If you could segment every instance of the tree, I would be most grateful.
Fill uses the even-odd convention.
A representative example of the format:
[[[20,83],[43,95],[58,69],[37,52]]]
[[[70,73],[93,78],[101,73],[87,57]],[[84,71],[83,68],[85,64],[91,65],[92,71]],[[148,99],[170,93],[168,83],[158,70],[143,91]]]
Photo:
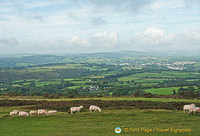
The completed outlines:
[[[173,89],[173,95],[177,94],[176,93],[175,89],[174,91]]]

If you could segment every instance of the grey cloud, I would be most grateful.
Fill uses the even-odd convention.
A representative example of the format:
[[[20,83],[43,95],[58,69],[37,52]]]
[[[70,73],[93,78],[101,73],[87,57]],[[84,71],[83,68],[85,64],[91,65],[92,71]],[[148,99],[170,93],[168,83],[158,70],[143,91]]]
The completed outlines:
[[[11,31],[4,26],[0,26],[0,35],[5,35],[3,36],[8,35],[12,35]]]
[[[19,44],[19,42],[14,38],[9,38],[7,39],[0,39],[0,46],[15,46]]]
[[[28,11],[26,5],[24,3],[16,2],[14,2],[12,8],[13,6],[13,11],[14,11],[16,15],[31,21],[31,20],[35,20],[42,21],[44,20],[44,18],[40,13],[31,11]]]
[[[144,9],[150,5],[154,2],[156,1],[150,0],[89,0],[90,3],[94,6],[95,6],[95,10],[103,11],[104,9],[108,9],[108,10],[110,9],[116,12],[120,12],[120,13],[122,12],[135,13],[139,11]]]
[[[185,4],[187,8],[191,8],[195,6],[196,8],[196,6],[200,7],[200,0],[184,0]]]
[[[109,23],[102,17],[91,17],[91,24],[96,25],[103,25]]]
[[[75,20],[79,18],[78,15],[74,12],[67,12],[66,16],[71,18]]]
[[[26,13],[22,15],[23,17],[29,20],[34,20],[43,21],[44,19],[44,17],[39,14],[37,14],[30,12],[31,13]]]

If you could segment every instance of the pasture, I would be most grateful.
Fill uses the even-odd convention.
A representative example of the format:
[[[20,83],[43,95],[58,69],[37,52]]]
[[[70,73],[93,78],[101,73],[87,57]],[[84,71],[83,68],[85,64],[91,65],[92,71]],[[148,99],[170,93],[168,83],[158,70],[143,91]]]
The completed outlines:
[[[180,87],[171,87],[169,88],[156,88],[148,89],[144,90],[145,92],[153,94],[164,95],[169,95],[173,94],[173,89],[174,91],[175,89],[176,93],[179,88]]]
[[[137,82],[162,82],[163,80],[172,79],[186,79],[184,78],[193,79],[199,79],[200,75],[200,73],[196,72],[195,74],[195,72],[191,72],[169,71],[165,71],[158,73],[148,72],[133,74],[128,76],[120,77],[119,80],[122,81],[128,81],[135,80]]]
[[[147,109],[143,110],[135,109],[117,109],[109,110],[105,109],[100,113],[91,113],[86,110],[86,111],[80,113],[72,114],[72,115],[67,112],[60,112],[55,115],[44,115],[40,116],[34,115],[30,117],[1,117],[4,115],[8,115],[9,111],[16,109],[27,110],[22,107],[8,107],[4,108],[0,107],[0,135],[5,136],[16,136],[20,135],[33,136],[37,135],[48,136],[63,136],[67,135],[74,136],[99,136],[106,135],[112,136],[116,135],[114,131],[115,127],[121,127],[122,131],[120,135],[148,135],[153,136],[157,135],[162,136],[175,136],[179,135],[188,136],[200,136],[199,127],[199,122],[200,116],[196,115],[191,115],[185,114],[181,111],[167,110],[159,110]],[[138,132],[132,132],[134,131],[124,132],[128,128],[129,130],[134,129],[142,129],[140,128],[151,129],[191,129],[191,132],[154,132],[144,132],[146,131]]]

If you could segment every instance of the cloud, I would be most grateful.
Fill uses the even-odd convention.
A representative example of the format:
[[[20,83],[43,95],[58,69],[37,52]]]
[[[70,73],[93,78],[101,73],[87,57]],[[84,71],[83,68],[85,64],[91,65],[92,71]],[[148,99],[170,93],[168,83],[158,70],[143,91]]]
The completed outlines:
[[[186,7],[189,8],[198,7],[199,9],[200,5],[200,0],[184,0]]]
[[[72,37],[69,41],[69,44],[71,47],[76,46],[89,48],[93,49],[94,48],[113,48],[117,46],[119,42],[119,40],[118,33],[116,32],[110,32],[110,33],[105,31],[103,32],[98,32],[94,34],[94,35],[87,39],[84,39],[77,36]]]
[[[91,17],[91,24],[96,25],[102,25],[107,24],[107,22],[103,17],[99,16],[100,17]]]
[[[43,52],[60,53],[58,52],[66,53],[89,52],[96,52],[107,51],[111,49],[112,50],[116,49],[119,45],[120,41],[119,42],[119,37],[117,32],[109,32],[105,31],[103,32],[99,32],[95,33],[91,36],[87,38],[82,37],[78,36],[74,36],[68,40],[67,39],[63,40],[49,39],[43,41],[41,45],[41,42],[38,42],[33,49],[32,45],[28,48],[30,52],[30,49],[35,51],[35,49],[46,50]],[[31,44],[30,42],[29,44]]]
[[[152,27],[153,28],[149,28],[144,31],[145,32],[137,33],[136,32],[135,37],[137,41],[138,42],[143,45],[158,45],[170,43],[168,42],[172,40],[169,35],[165,35],[163,30],[154,28]]]
[[[76,36],[72,37],[73,38],[69,41],[69,45],[73,46],[77,46],[88,47],[90,46],[90,42],[89,44],[88,40],[79,38],[78,36]]]
[[[134,34],[134,35],[131,41],[130,45],[138,49],[142,49],[142,48],[146,50],[151,49],[156,49],[167,50],[171,49],[176,50],[182,49],[187,50],[195,49],[199,49],[200,41],[200,35],[198,31],[197,32],[189,30],[185,30],[181,32],[173,34],[167,34],[161,29],[150,27],[152,28],[148,28],[143,32],[138,33]]]
[[[174,44],[176,45],[173,45],[182,49],[188,50],[195,49],[199,49],[200,41],[200,31],[195,32],[195,31],[188,30],[184,30],[184,31],[175,35],[174,36],[174,42],[175,40]]]
[[[89,2],[90,2],[93,7],[94,5],[94,10],[97,11],[111,10],[118,13],[126,13],[131,14],[129,13],[134,13],[144,10],[142,9],[146,9],[149,8],[152,3],[156,1],[150,0],[89,0]]]
[[[0,46],[6,46],[4,47],[9,46],[15,46],[19,44],[19,42],[14,38],[9,38],[5,39],[0,39]]]
[[[99,32],[93,35],[94,36],[90,39],[90,43],[94,46],[108,48],[112,48],[116,46],[118,46],[116,45],[120,42],[119,41],[118,33],[113,31],[114,32],[109,33],[105,31],[103,32]]]

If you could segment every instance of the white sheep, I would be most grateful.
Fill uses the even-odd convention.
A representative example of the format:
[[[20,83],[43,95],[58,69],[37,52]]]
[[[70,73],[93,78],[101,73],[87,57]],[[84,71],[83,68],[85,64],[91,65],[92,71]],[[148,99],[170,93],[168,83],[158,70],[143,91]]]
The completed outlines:
[[[89,107],[90,112],[94,112],[92,111],[96,112],[97,111],[101,112],[101,110],[98,106],[92,105]]]
[[[11,113],[10,111],[10,116],[14,115],[18,115],[18,112],[16,111],[12,111]]]
[[[56,110],[50,110],[49,109],[48,114],[54,114],[58,111]]]
[[[19,112],[19,116],[29,116],[29,114],[27,112],[21,111]]]
[[[47,110],[43,109],[39,109],[37,113],[39,114],[37,115],[43,114],[47,115]]]
[[[30,111],[30,113],[29,111],[30,115],[37,114],[37,111]]]
[[[185,114],[187,110],[188,112],[191,108],[195,108],[195,105],[193,103],[189,105],[184,105],[183,110]]]
[[[80,112],[80,110],[84,107],[82,105],[78,107],[71,107],[70,109],[72,115],[73,113],[74,112]]]
[[[189,112],[190,113],[200,113],[200,107],[194,107],[190,109]]]

